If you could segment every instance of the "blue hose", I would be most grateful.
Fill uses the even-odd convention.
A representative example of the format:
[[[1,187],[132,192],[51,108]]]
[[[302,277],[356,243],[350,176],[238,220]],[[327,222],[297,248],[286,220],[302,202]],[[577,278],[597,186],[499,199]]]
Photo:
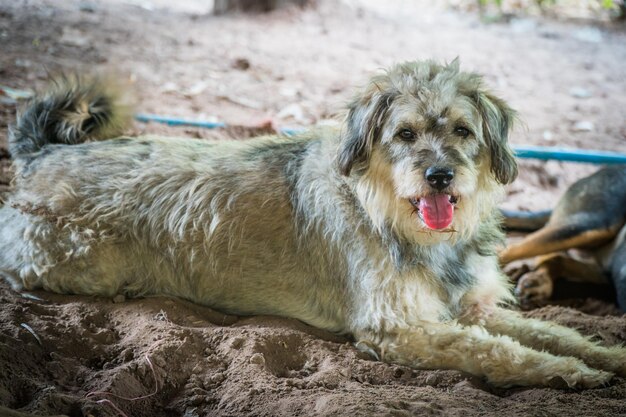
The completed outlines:
[[[135,118],[136,120],[144,123],[153,122],[170,125],[171,126],[188,126],[205,128],[212,129],[218,128],[222,128],[226,127],[226,124],[221,122],[213,122],[197,120],[194,120],[172,117],[155,115],[151,114],[135,114]]]
[[[626,154],[611,152],[591,150],[559,148],[554,147],[522,146],[513,146],[515,153],[518,158],[531,158],[543,160],[553,160],[602,164],[626,164]]]
[[[571,162],[578,162],[598,164],[626,164],[626,154],[592,150],[584,150],[550,147],[528,146],[519,146],[513,146],[516,157],[521,158],[527,158],[545,160],[555,160]],[[154,122],[165,124],[172,126],[188,126],[212,129],[226,127],[227,125],[221,122],[212,122],[148,114],[136,114],[135,119],[143,123]],[[279,133],[290,136],[294,135],[302,131],[302,129],[296,129],[282,128]]]

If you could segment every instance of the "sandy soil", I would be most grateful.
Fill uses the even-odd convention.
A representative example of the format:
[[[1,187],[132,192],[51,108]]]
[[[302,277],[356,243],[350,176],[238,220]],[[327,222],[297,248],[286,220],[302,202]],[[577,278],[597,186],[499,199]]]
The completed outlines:
[[[449,60],[460,55],[463,67],[483,73],[488,84],[518,109],[524,124],[511,139],[516,144],[556,145],[626,151],[624,113],[626,106],[626,35],[624,28],[523,18],[485,26],[475,14],[460,13],[422,1],[389,1],[384,8],[374,1],[318,2],[315,8],[282,10],[268,15],[214,17],[205,13],[203,2],[183,2],[174,9],[164,1],[0,1],[0,85],[29,91],[44,86],[50,72],[75,71],[113,73],[133,88],[138,111],[223,121],[248,126],[270,117],[277,126],[304,127],[316,123],[334,123],[353,87],[362,84],[369,73],[399,60],[426,58]],[[626,380],[618,378],[608,387],[580,392],[545,388],[494,389],[479,379],[454,371],[421,371],[379,363],[354,349],[348,341],[292,320],[269,317],[233,317],[175,299],[114,300],[38,293],[19,295],[0,282],[0,405],[38,414],[155,416],[260,415],[534,415],[626,416]],[[511,208],[541,209],[550,207],[568,184],[595,170],[593,166],[525,161],[504,205]],[[525,313],[530,316],[554,320],[598,337],[604,343],[626,342],[626,317],[605,301],[578,298]],[[10,162],[6,147],[6,125],[14,120],[16,103],[10,96],[0,94],[0,192],[9,189]],[[209,137],[219,133],[189,128],[174,128],[136,123],[133,131]],[[250,130],[234,128],[227,136],[247,136]]]

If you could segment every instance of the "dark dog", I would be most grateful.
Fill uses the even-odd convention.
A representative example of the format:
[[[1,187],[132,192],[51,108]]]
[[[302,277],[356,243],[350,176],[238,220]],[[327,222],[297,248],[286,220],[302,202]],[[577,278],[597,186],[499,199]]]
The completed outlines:
[[[503,264],[516,260],[540,255],[533,270],[523,269],[517,270],[515,274],[518,279],[517,293],[523,300],[538,301],[547,299],[552,295],[555,280],[560,277],[566,277],[572,281],[601,283],[612,279],[616,290],[618,303],[622,310],[626,310],[626,166],[613,166],[602,170],[573,184],[561,198],[544,227],[528,236],[520,242],[509,246],[499,255]],[[508,222],[515,226],[523,227],[537,220],[532,218],[520,219],[505,213]],[[591,258],[580,259],[561,252],[573,248],[590,251]]]

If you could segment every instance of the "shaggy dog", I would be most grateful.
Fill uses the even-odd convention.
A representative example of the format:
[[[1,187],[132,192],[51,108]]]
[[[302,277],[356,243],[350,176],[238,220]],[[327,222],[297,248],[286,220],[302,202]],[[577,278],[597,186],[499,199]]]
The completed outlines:
[[[65,80],[29,104],[10,132],[10,150],[16,161],[16,190],[0,212],[0,270],[16,289],[42,288],[61,293],[138,296],[163,294],[181,297],[231,314],[271,314],[296,318],[319,328],[350,335],[362,347],[385,361],[417,367],[458,369],[482,376],[497,386],[548,384],[559,377],[570,387],[593,387],[607,383],[615,373],[626,374],[626,349],[601,347],[571,329],[524,317],[502,307],[513,300],[506,277],[501,273],[494,250],[502,239],[496,207],[504,185],[515,179],[518,169],[506,139],[515,115],[507,105],[484,88],[480,76],[460,71],[458,61],[444,66],[429,61],[400,64],[373,78],[351,103],[342,130],[318,130],[292,138],[264,137],[246,141],[209,142],[191,139],[155,137],[114,137],[122,116],[112,97],[98,84]]]

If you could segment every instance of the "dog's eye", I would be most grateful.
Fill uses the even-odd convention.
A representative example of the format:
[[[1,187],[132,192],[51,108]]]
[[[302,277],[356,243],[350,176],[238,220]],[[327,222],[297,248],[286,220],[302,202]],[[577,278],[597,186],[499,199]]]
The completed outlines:
[[[408,129],[403,129],[399,131],[398,136],[403,140],[407,141],[411,141],[415,140],[416,136],[414,132],[412,130]]]
[[[467,138],[471,133],[467,128],[459,126],[460,127],[456,127],[454,131],[455,135],[456,135],[463,138]]]

